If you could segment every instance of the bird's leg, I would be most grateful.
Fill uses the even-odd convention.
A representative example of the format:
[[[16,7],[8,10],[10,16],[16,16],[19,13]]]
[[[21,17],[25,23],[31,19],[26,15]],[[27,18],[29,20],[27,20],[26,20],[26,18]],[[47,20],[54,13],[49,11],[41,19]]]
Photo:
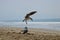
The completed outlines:
[[[27,20],[25,20],[25,21],[27,25]]]
[[[27,25],[27,21],[28,20],[24,19],[23,22],[25,21]]]

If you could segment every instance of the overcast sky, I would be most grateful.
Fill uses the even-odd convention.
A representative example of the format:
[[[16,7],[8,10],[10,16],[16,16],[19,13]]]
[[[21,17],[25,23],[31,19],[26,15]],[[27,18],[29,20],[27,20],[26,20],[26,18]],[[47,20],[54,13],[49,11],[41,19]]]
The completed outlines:
[[[32,16],[34,19],[46,19],[50,18],[48,19],[53,18],[60,18],[60,0],[0,0],[0,20],[22,20],[26,14],[32,11],[36,10],[38,12],[36,14]]]

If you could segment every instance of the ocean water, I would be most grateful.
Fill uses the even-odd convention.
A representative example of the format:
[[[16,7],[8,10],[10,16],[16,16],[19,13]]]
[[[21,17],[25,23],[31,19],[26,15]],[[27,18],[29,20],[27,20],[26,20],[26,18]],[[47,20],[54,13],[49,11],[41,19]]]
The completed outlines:
[[[25,24],[25,22],[0,22],[0,27],[19,27],[24,28],[26,26],[29,28],[43,28],[41,29],[45,28],[43,29],[55,30],[60,31],[60,22],[28,22],[28,25]]]

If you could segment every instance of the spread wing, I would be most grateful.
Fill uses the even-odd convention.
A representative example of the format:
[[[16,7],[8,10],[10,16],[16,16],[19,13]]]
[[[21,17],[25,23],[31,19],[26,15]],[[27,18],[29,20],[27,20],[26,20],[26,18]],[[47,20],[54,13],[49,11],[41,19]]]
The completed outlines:
[[[26,18],[36,13],[38,11],[33,11],[31,12],[24,17]]]

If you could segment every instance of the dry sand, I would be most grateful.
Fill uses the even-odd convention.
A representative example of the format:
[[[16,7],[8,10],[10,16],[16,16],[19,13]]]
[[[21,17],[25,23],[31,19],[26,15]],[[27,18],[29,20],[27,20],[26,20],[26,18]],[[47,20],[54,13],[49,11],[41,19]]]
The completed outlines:
[[[22,28],[18,28],[10,27],[0,27],[0,40],[60,40],[60,31],[55,31],[43,29],[29,29],[29,32],[25,34],[22,34],[21,32]]]

